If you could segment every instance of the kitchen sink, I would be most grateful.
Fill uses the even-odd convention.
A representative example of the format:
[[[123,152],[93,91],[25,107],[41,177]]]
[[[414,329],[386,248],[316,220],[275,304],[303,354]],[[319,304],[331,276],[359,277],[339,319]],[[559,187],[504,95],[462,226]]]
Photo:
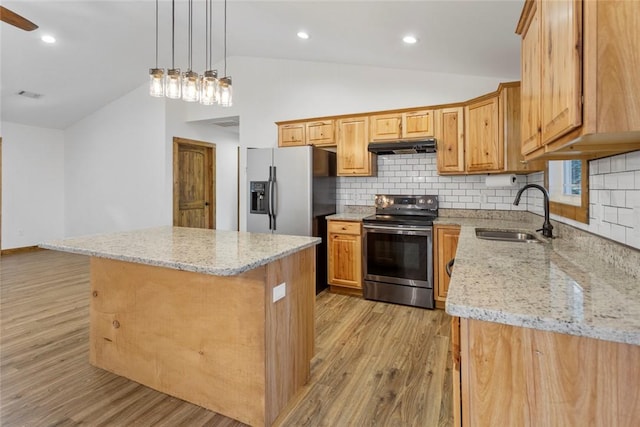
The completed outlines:
[[[540,243],[541,241],[534,234],[516,230],[495,229],[481,228],[476,228],[476,237],[481,239],[511,242]]]

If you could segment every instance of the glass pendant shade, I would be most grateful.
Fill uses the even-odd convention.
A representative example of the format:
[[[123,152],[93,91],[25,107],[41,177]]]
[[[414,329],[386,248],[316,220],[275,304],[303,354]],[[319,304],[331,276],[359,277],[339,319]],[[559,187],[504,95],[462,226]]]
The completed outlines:
[[[200,103],[204,105],[213,105],[218,102],[219,96],[219,89],[217,75],[217,71],[213,70],[207,70],[202,77],[201,82],[201,88]]]
[[[151,68],[149,74],[150,78],[149,79],[149,87],[150,95],[156,97],[164,97],[164,70],[157,68]]]
[[[230,76],[226,76],[219,79],[219,86],[220,96],[219,101],[220,105],[224,107],[228,107],[232,106],[232,81]]]
[[[165,84],[165,93],[166,97],[173,99],[181,99],[181,88],[182,86],[180,69],[168,69]]]
[[[198,74],[190,70],[184,73],[182,83],[182,100],[189,102],[197,102],[199,99],[200,86],[200,82]]]

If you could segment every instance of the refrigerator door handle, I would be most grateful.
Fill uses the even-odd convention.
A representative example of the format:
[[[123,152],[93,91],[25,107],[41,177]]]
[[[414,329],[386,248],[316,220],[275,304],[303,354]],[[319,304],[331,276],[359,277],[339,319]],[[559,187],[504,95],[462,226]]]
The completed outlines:
[[[277,208],[277,187],[276,170],[276,166],[271,167],[273,170],[271,183],[272,183],[271,187],[270,198],[271,208],[273,220],[273,228],[274,232],[277,228],[276,226]]]
[[[273,189],[273,166],[269,166],[269,176],[268,185],[267,192],[268,190],[267,199],[267,210],[269,218],[269,230],[273,230],[273,219],[274,219],[272,199]]]

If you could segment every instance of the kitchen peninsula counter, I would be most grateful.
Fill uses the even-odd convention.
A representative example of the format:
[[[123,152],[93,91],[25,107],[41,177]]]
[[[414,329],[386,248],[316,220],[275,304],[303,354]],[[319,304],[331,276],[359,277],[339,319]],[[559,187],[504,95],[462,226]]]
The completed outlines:
[[[269,426],[309,378],[314,348],[315,250],[319,238],[170,227],[82,237],[44,243],[42,247],[90,256],[91,291],[90,296],[90,362],[96,366],[253,426]]]

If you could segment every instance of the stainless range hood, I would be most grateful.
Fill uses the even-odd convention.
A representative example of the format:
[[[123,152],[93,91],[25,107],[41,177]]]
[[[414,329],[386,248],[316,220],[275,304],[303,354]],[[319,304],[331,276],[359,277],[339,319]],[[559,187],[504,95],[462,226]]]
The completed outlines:
[[[436,153],[436,138],[428,138],[430,139],[418,140],[412,140],[410,141],[404,140],[388,142],[371,142],[368,146],[368,151],[379,155],[400,154],[431,153]]]

